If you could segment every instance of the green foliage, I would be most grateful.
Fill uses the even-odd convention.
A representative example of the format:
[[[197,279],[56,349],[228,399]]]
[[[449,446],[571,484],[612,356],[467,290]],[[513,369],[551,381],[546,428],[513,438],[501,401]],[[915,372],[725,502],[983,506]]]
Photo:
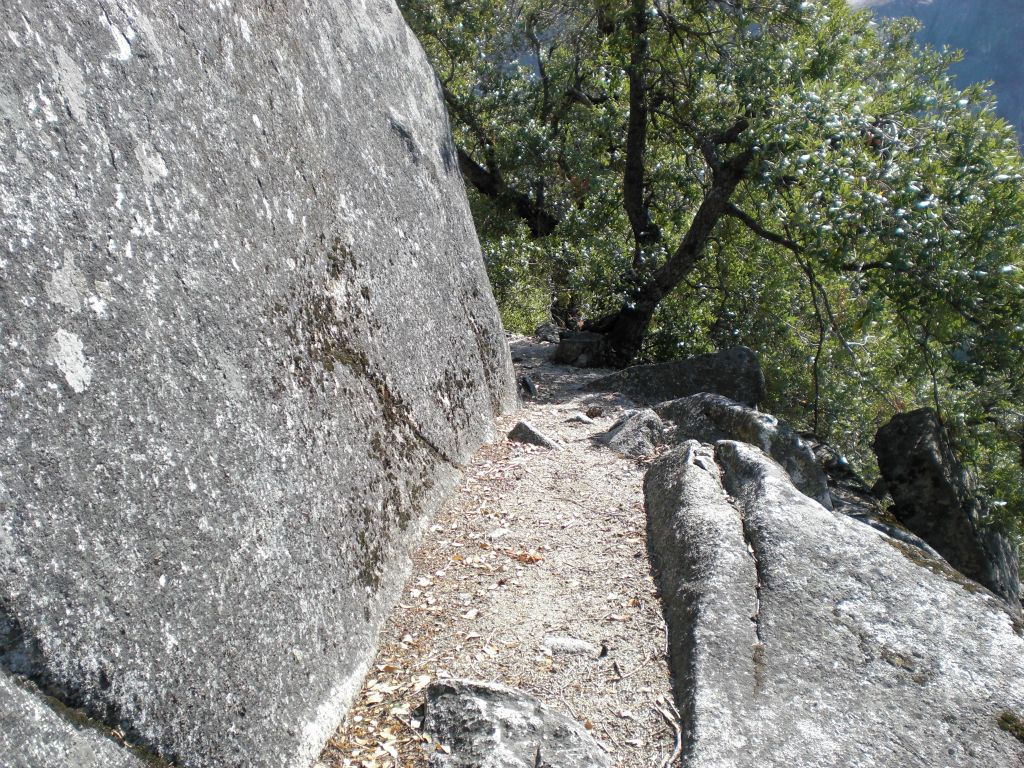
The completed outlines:
[[[759,352],[770,386],[770,410],[840,447],[864,474],[874,475],[870,443],[879,425],[898,411],[929,404],[939,409],[961,453],[977,469],[1001,522],[1024,531],[1024,168],[1013,129],[995,117],[991,96],[981,85],[957,90],[946,72],[953,56],[916,47],[911,22],[876,24],[867,13],[852,12],[843,0],[595,0],[399,0],[443,82],[465,167],[474,211],[494,288],[508,327],[526,332],[551,314],[561,321],[600,317],[632,305],[638,288],[660,280],[673,290],[660,297],[640,354],[661,360],[743,343]],[[659,235],[641,241],[632,230],[624,193],[631,97],[641,87],[647,113],[641,201]],[[693,237],[701,212],[713,209],[722,165],[739,167],[742,178],[717,208],[706,238]],[[682,268],[669,270],[689,237],[697,244]]]

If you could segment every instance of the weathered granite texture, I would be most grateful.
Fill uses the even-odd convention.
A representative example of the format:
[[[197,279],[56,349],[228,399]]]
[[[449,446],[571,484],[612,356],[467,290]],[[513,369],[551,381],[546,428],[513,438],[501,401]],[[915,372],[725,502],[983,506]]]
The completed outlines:
[[[704,392],[718,394],[748,406],[756,406],[764,396],[765,388],[764,376],[755,353],[744,347],[735,347],[715,353],[661,363],[634,366],[594,380],[586,386],[587,390],[620,392],[639,404],[651,405]]]
[[[1024,711],[1024,642],[998,600],[939,561],[815,502],[797,491],[784,471],[755,447],[736,442],[719,442],[714,449],[691,441],[654,463],[644,483],[649,526],[670,633],[671,660],[686,731],[686,766],[749,768],[937,766],[988,768],[1021,764],[1024,744],[1004,728]]]
[[[13,0],[0,7],[0,484],[0,614],[6,626],[3,662],[182,766],[306,766],[336,725],[368,662],[382,614],[393,599],[418,522],[453,482],[459,466],[492,431],[492,415],[516,398],[507,348],[484,272],[438,86],[426,60],[392,0],[310,0],[304,3],[136,2]]]
[[[143,768],[145,764],[124,747],[94,730],[76,725],[47,706],[40,696],[19,687],[4,672],[0,671],[0,764],[6,768]]]
[[[933,409],[923,408],[895,416],[877,432],[873,447],[886,488],[893,499],[892,513],[905,526],[930,544],[956,569],[1000,595],[1017,615],[1021,614],[1019,564],[1016,548],[1006,536],[985,524],[986,511],[973,477],[956,457],[944,427]]]
[[[651,409],[627,410],[607,431],[595,436],[594,441],[607,446],[620,455],[635,458],[651,456],[656,452],[656,447],[664,443],[665,426],[657,414]]]
[[[609,757],[580,723],[547,707],[537,699],[521,691],[497,684],[464,680],[444,680],[432,684],[427,690],[423,726],[425,731],[451,752],[436,751],[429,762],[432,768],[567,768],[607,768],[612,765]]]
[[[694,439],[711,444],[721,440],[737,440],[757,446],[785,468],[791,480],[800,491],[828,508],[833,508],[826,476],[809,442],[804,440],[789,426],[774,416],[760,412],[720,395],[705,392],[659,404],[656,408],[658,415],[676,425],[676,439]]]

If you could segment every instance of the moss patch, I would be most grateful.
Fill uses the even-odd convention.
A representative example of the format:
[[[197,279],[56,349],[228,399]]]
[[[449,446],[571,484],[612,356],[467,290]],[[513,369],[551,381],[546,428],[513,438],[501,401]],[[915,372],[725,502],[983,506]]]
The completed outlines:
[[[1012,712],[1007,710],[1001,713],[998,719],[999,727],[1012,735],[1024,744],[1024,719]]]

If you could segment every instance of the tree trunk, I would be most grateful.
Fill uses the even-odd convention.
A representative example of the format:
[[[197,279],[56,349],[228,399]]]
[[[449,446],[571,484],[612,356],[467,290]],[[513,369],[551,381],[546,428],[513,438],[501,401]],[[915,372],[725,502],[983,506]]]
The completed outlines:
[[[604,333],[605,341],[603,352],[603,366],[621,368],[628,366],[636,357],[640,351],[649,326],[657,307],[657,302],[645,302],[622,308],[615,316],[610,328]]]
[[[706,246],[717,223],[728,211],[731,198],[741,180],[752,157],[752,151],[746,150],[726,163],[716,163],[713,182],[680,245],[668,260],[633,295],[633,299],[624,304],[616,313],[597,322],[586,326],[586,330],[602,334],[605,338],[600,355],[594,355],[588,364],[594,366],[626,367],[639,354],[650,323],[660,301],[694,270],[706,253]]]

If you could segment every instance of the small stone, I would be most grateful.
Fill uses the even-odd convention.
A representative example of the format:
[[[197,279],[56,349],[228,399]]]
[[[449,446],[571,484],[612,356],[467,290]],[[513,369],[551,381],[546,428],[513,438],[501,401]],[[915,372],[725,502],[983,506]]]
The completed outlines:
[[[527,421],[519,421],[508,434],[508,439],[515,442],[535,445],[553,450],[562,450],[561,446],[555,441],[549,438],[542,433],[535,427]]]
[[[576,423],[588,425],[591,425],[595,423],[592,418],[582,413],[577,412],[571,415],[570,417],[566,419],[567,423]]]
[[[593,644],[573,637],[548,635],[543,639],[543,647],[554,655],[560,653],[565,654],[589,656],[596,658],[600,652],[600,648]]]

